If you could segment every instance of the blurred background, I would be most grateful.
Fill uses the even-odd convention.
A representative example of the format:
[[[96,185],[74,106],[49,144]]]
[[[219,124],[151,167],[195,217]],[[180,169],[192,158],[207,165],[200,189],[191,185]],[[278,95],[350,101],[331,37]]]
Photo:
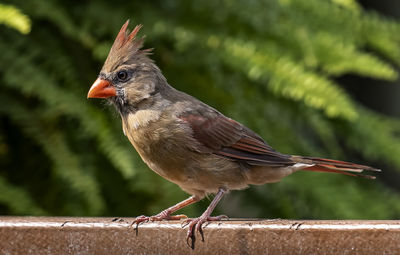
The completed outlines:
[[[340,159],[382,168],[375,181],[325,173],[299,172],[284,179],[281,183],[252,187],[244,191],[234,191],[225,197],[215,212],[235,217],[316,219],[400,219],[400,80],[400,1],[312,0],[212,0],[196,1],[174,0],[147,1],[103,0],[95,1],[15,0],[0,2],[0,215],[136,216],[143,214],[152,215],[188,197],[180,188],[153,173],[141,160],[122,132],[120,119],[114,109],[101,100],[86,100],[87,91],[97,76],[119,29],[128,18],[132,29],[135,24],[144,24],[139,35],[146,35],[145,47],[154,49],[153,57],[171,85],[196,97],[255,130],[272,146],[283,153]],[[182,211],[192,217],[198,216],[210,203],[205,200]]]

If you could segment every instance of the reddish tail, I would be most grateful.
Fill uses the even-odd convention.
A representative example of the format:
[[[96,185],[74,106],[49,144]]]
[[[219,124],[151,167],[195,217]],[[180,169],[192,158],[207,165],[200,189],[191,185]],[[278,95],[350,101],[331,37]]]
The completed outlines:
[[[375,179],[375,176],[362,174],[364,170],[380,172],[382,170],[368,166],[356,164],[348,162],[341,161],[328,159],[309,157],[302,157],[302,159],[309,160],[316,165],[302,169],[308,171],[327,172],[338,173],[351,176],[362,177],[370,179]]]

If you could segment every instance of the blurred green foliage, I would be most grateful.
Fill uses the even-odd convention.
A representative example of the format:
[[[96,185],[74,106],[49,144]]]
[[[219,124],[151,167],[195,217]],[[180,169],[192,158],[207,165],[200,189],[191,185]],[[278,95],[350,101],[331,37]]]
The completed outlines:
[[[120,120],[113,108],[100,101],[86,99],[87,90],[96,78],[115,36],[126,19],[145,25],[140,35],[147,34],[146,48],[155,48],[153,58],[163,71],[170,84],[202,100],[257,131],[275,148],[283,153],[329,157],[383,167],[395,176],[400,168],[400,121],[377,113],[360,105],[338,83],[336,78],[349,74],[387,80],[396,80],[400,64],[400,23],[363,9],[355,0],[299,0],[185,1],[181,0],[153,1],[69,1],[13,0],[0,5],[0,202],[0,214],[37,215],[86,215],[133,216],[141,214],[153,214],[187,197],[177,186],[162,179],[147,168],[122,133]],[[218,209],[231,216],[251,216],[267,218],[363,218],[388,219],[400,217],[400,191],[379,179],[372,181],[331,174],[296,173],[280,183],[255,187],[230,194]],[[184,210],[191,216],[196,216],[208,205],[205,201]]]

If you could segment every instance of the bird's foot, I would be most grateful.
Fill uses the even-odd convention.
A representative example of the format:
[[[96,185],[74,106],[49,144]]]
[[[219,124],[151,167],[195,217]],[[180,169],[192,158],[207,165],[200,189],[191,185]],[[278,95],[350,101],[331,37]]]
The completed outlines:
[[[196,236],[195,238],[195,233],[197,230],[200,234],[203,242],[204,242],[204,238],[202,226],[204,223],[212,221],[219,221],[222,219],[228,219],[227,215],[223,215],[212,217],[204,215],[201,216],[193,219],[187,219],[182,223],[182,227],[189,225],[188,228],[186,239],[187,243],[190,248],[194,249]],[[191,241],[191,242],[188,241],[192,240]]]
[[[135,223],[136,225],[135,230],[136,232],[136,236],[138,233],[138,226],[142,223],[158,221],[167,220],[179,220],[188,218],[187,216],[182,214],[180,215],[170,215],[170,213],[169,213],[165,211],[153,216],[147,216],[143,215],[136,217],[136,219],[132,222],[130,226],[132,227]]]

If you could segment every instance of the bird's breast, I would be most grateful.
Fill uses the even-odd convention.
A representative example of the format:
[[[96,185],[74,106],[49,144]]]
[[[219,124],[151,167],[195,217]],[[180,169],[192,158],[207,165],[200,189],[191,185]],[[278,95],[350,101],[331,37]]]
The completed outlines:
[[[140,128],[146,127],[148,125],[152,122],[159,120],[161,113],[159,110],[147,109],[143,110],[139,110],[133,113],[130,113],[123,117],[123,125],[125,135],[126,133],[126,129],[129,131],[134,131]]]
[[[189,157],[185,147],[185,141],[187,141],[187,135],[177,122],[170,118],[166,118],[156,111],[147,110],[145,111],[140,111],[134,114],[128,115],[123,121],[123,126],[124,132],[143,160],[151,169],[163,177],[175,183],[188,178],[184,172],[186,161],[185,157]]]

